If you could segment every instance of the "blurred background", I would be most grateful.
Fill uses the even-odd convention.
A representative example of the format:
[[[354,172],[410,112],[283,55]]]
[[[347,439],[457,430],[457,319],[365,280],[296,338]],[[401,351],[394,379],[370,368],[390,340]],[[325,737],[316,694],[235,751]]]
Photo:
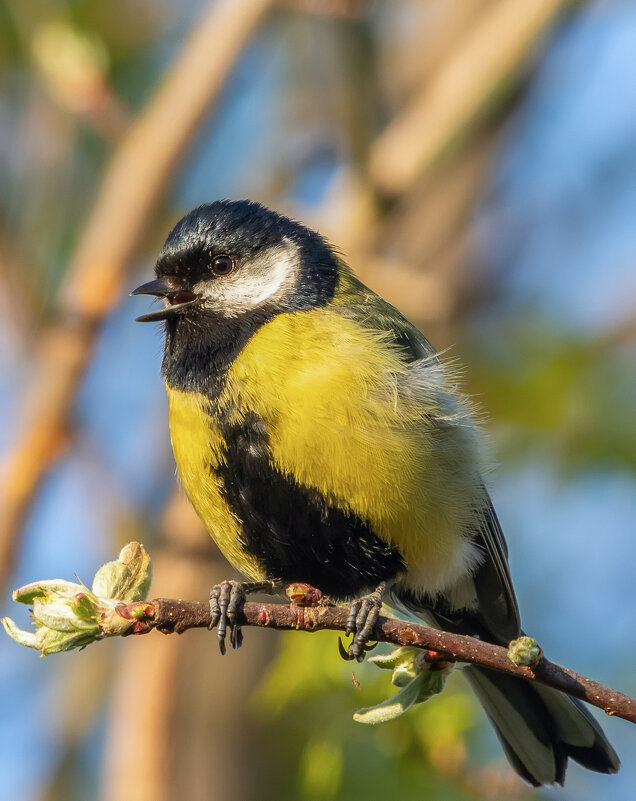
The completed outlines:
[[[152,595],[200,598],[229,571],[176,486],[160,372],[161,330],[133,322],[149,305],[127,292],[151,276],[154,259],[172,224],[191,207],[221,197],[252,197],[315,227],[337,244],[360,277],[414,320],[434,343],[465,363],[466,386],[483,406],[497,461],[490,485],[508,541],[525,629],[540,640],[551,659],[635,695],[636,442],[636,0],[385,0],[185,0],[4,0],[0,4],[0,442],[2,453],[0,556],[2,613],[27,621],[10,601],[10,590],[33,579],[79,576],[85,581],[129,539],[144,541],[156,565]],[[597,776],[571,763],[565,790],[528,791],[512,774],[482,713],[457,670],[442,695],[394,722],[374,729],[352,722],[352,713],[390,693],[387,676],[366,663],[354,668],[338,659],[335,635],[280,634],[249,629],[241,652],[220,658],[214,638],[199,630],[182,636],[131,638],[45,659],[0,637],[0,793],[24,801],[157,801],[218,799],[343,800],[363,798],[624,800],[636,797],[636,727],[615,718],[601,721],[625,764],[617,777]]]

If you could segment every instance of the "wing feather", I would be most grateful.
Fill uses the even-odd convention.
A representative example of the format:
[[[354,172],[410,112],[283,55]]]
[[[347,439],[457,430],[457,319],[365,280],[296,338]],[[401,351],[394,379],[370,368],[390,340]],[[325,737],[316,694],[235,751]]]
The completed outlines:
[[[508,565],[508,549],[500,524],[488,493],[484,487],[485,505],[475,526],[474,541],[484,554],[484,558],[472,578],[477,599],[477,613],[480,619],[478,628],[505,643],[518,635],[520,628],[519,612]],[[436,351],[424,336],[398,311],[366,287],[353,276],[348,276],[341,290],[343,302],[341,313],[374,330],[386,332],[401,351],[405,363],[413,366],[436,355]],[[447,626],[453,616],[450,604],[443,599],[435,599],[430,612]]]

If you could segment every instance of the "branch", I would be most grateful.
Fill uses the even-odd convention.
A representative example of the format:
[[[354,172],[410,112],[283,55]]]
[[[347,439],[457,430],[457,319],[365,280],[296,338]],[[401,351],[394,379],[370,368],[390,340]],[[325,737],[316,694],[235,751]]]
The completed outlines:
[[[435,657],[447,661],[474,664],[548,686],[600,708],[608,714],[636,723],[636,700],[544,658],[534,668],[517,666],[510,660],[507,649],[469,636],[449,633],[395,618],[381,616],[373,635],[374,640],[401,646],[412,646],[437,652]],[[347,608],[336,606],[320,606],[306,607],[293,604],[279,604],[247,602],[238,621],[241,625],[271,628],[279,630],[300,630],[310,632],[321,630],[344,631],[348,615]],[[128,604],[119,614],[135,616],[137,621],[130,633],[143,634],[155,628],[165,633],[178,632],[193,628],[207,628],[210,622],[209,603],[160,598],[144,603],[144,615],[137,612],[139,604]]]
[[[23,631],[9,618],[1,619],[6,631],[16,642],[39,651],[43,655],[85,647],[96,640],[118,635],[145,634],[155,628],[164,633],[181,633],[187,629],[209,627],[211,620],[209,603],[176,599],[145,600],[150,586],[152,570],[150,557],[141,543],[131,542],[122,548],[117,559],[100,566],[90,586],[55,578],[33,582],[14,591],[13,600],[30,606],[35,630]],[[545,659],[540,649],[530,637],[521,637],[509,644],[508,649],[468,636],[449,633],[393,617],[380,616],[371,639],[407,648],[389,657],[372,657],[378,667],[396,668],[398,662],[408,662],[419,678],[418,692],[422,700],[443,688],[443,676],[452,662],[470,663],[531,681],[536,681],[603,709],[607,713],[636,723],[636,700]],[[285,590],[292,604],[246,603],[238,616],[238,624],[286,630],[346,630],[349,609],[329,604],[320,591],[307,584],[295,583]],[[424,649],[420,656],[408,648]]]
[[[521,4],[513,0],[496,0],[474,23],[460,41],[455,41],[452,49],[428,81],[423,83],[421,88],[402,112],[396,115],[373,145],[370,162],[370,174],[377,188],[386,195],[398,195],[406,191],[478,114],[506,78],[518,71],[542,32],[564,6],[564,0],[542,0],[532,3]]]

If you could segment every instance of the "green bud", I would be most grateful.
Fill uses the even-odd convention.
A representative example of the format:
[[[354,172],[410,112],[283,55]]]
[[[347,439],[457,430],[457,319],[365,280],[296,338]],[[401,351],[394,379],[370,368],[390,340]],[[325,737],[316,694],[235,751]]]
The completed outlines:
[[[116,636],[121,635],[127,632],[135,625],[136,621],[135,617],[125,617],[119,613],[118,605],[111,605],[102,609],[99,618],[99,628],[104,636]]]
[[[91,591],[83,584],[58,579],[33,582],[20,588],[13,593],[14,600],[32,606],[32,617],[36,631],[23,631],[8,617],[1,621],[10,637],[22,645],[39,650],[44,655],[84,647],[95,640],[128,632],[147,611],[147,604],[140,604],[143,609],[128,610],[125,604],[144,601],[150,586],[151,570],[150,560],[143,546],[138,543],[130,543],[121,550],[118,560],[106,564],[96,572]]]
[[[543,651],[534,638],[526,636],[522,636],[509,643],[508,652],[508,657],[516,666],[536,667],[543,657]]]

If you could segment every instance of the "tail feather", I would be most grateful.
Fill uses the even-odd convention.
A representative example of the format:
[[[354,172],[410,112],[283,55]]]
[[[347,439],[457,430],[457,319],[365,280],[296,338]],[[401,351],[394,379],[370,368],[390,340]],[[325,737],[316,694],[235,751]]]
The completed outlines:
[[[615,773],[620,765],[618,757],[594,719],[580,703],[554,690],[519,679],[482,668],[471,667],[465,670],[465,675],[483,706],[512,765],[522,778],[535,786],[564,782],[567,763],[569,757],[588,769],[604,773]]]
[[[539,684],[473,665],[466,668],[463,672],[482,705],[514,770],[526,781],[535,786],[564,782],[569,757],[592,771],[610,774],[618,771],[620,762],[616,753],[606,738],[600,726],[582,703],[557,691]],[[430,625],[463,634],[477,634],[486,641],[504,643],[506,638],[494,636],[478,613],[470,609],[453,610],[444,598],[417,598],[404,591],[392,595],[395,607],[409,612]]]

